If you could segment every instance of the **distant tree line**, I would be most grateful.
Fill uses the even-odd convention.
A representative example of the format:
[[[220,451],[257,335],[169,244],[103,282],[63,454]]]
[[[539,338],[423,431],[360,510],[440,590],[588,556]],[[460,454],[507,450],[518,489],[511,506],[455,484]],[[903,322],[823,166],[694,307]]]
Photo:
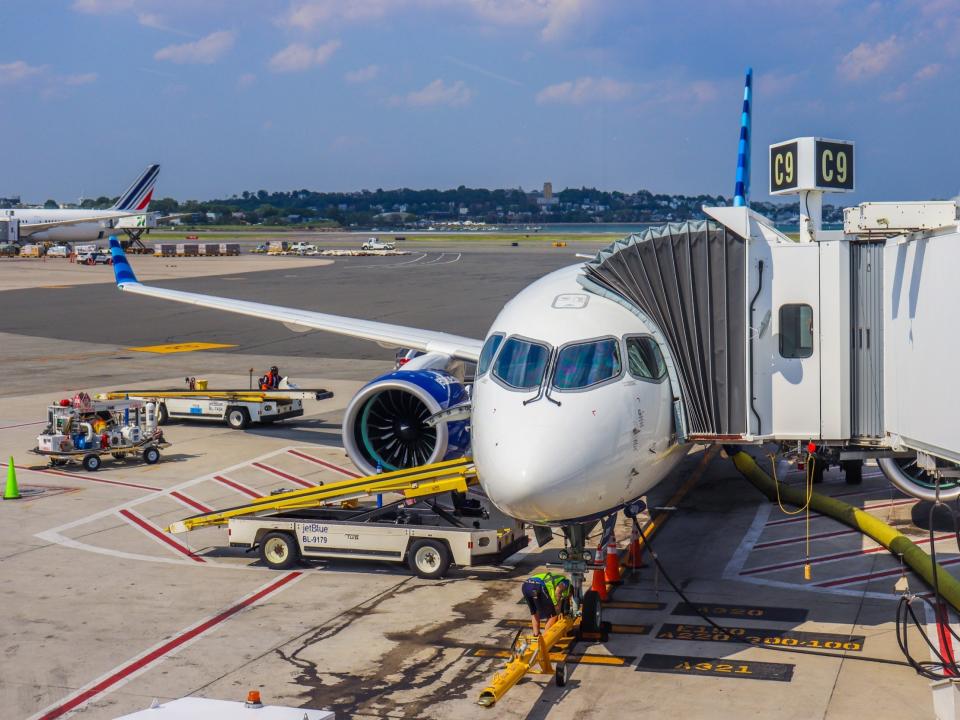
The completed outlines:
[[[305,189],[289,191],[246,191],[223,199],[179,201],[169,197],[153,200],[149,210],[166,214],[186,213],[189,224],[229,224],[371,226],[411,226],[467,220],[492,224],[590,223],[595,222],[627,223],[656,222],[703,218],[702,205],[730,205],[730,199],[719,195],[660,194],[644,190],[634,192],[606,191],[583,187],[560,190],[547,200],[539,190],[469,188],[462,185],[455,189],[382,189],[351,192],[316,192]],[[779,222],[789,222],[798,216],[798,203],[775,203],[762,201],[750,203],[753,208]],[[82,201],[82,208],[108,208],[116,202],[116,198],[101,197]],[[824,204],[824,221],[842,222],[842,207]]]

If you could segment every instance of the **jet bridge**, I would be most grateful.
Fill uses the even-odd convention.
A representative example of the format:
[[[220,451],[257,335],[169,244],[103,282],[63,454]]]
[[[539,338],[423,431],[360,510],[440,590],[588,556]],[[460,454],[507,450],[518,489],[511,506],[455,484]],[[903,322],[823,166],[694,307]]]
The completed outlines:
[[[869,203],[849,210],[844,232],[810,229],[811,242],[797,242],[776,230],[771,221],[745,207],[703,208],[710,219],[651,228],[613,243],[585,265],[579,282],[589,290],[619,302],[652,326],[667,363],[674,396],[678,436],[685,441],[779,443],[785,448],[816,444],[821,464],[875,457],[895,484],[917,496],[933,495],[935,485],[960,497],[960,432],[953,418],[960,391],[954,363],[960,352],[960,335],[953,331],[955,307],[960,306],[960,232],[956,203]]]

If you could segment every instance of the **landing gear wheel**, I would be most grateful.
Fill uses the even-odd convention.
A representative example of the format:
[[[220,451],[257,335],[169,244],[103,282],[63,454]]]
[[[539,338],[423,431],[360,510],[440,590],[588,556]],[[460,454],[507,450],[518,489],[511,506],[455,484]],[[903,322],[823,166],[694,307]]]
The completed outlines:
[[[157,426],[163,426],[168,424],[170,419],[169,414],[166,407],[164,403],[159,403],[157,407]]]
[[[87,472],[93,472],[99,469],[101,465],[101,460],[99,456],[94,454],[90,454],[83,456],[82,465]]]
[[[415,541],[408,552],[408,567],[418,576],[425,579],[439,579],[445,575],[451,562],[450,554],[445,544],[439,541],[423,539]]]
[[[299,548],[294,538],[287,533],[273,532],[266,535],[260,543],[259,553],[261,561],[273,570],[283,570],[290,569],[298,563],[300,558]]]
[[[243,430],[249,425],[250,419],[246,408],[238,407],[232,407],[227,410],[226,420],[229,427],[238,430]]]
[[[555,683],[557,687],[565,687],[567,683],[567,667],[565,662],[557,662],[555,670]]]
[[[150,447],[145,448],[142,454],[143,463],[150,465],[155,464],[160,460],[160,453],[157,447],[150,446]]]
[[[844,472],[846,483],[850,485],[858,485],[862,483],[863,475],[862,477],[863,461],[861,460],[851,460],[847,461],[843,461],[841,465]]]
[[[581,606],[582,613],[581,626],[581,631],[589,633],[598,633],[602,631],[601,612],[601,600],[599,595],[595,590],[591,590],[584,594]]]

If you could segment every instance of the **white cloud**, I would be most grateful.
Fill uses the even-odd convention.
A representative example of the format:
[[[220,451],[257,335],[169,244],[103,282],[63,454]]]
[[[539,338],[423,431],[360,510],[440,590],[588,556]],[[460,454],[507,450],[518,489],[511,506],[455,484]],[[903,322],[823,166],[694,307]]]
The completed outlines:
[[[383,16],[389,11],[396,9],[404,3],[400,0],[304,0],[293,3],[283,18],[281,23],[304,30],[311,30],[319,25],[338,20],[349,21],[361,21],[377,19]]]
[[[244,73],[239,76],[237,82],[238,87],[242,89],[248,88],[253,85],[256,81],[256,75],[252,73]]]
[[[72,7],[74,11],[92,14],[108,14],[120,12],[131,9],[134,4],[134,0],[74,0]]]
[[[268,63],[269,69],[275,72],[293,72],[304,71],[312,67],[325,64],[341,45],[340,40],[332,40],[315,48],[301,43],[295,43],[288,46],[274,55]]]
[[[395,97],[390,100],[391,105],[406,105],[412,107],[440,106],[444,105],[453,107],[467,104],[472,98],[474,93],[462,80],[458,80],[448,85],[443,80],[438,78],[428,84],[422,89],[413,91],[402,97]]]
[[[154,59],[160,61],[168,61],[180,64],[213,64],[232,48],[235,38],[235,33],[231,31],[216,31],[196,41],[186,43],[170,45],[159,50],[154,54]]]
[[[0,64],[0,84],[13,83],[32,77],[39,74],[44,71],[45,66],[33,66],[22,60],[18,60],[11,63],[4,64]]]
[[[861,43],[843,57],[837,70],[840,76],[845,80],[853,82],[880,74],[899,56],[902,50],[901,44],[896,35],[892,35],[885,40],[872,44],[865,42]]]
[[[915,78],[918,80],[924,80],[931,79],[939,74],[944,67],[938,63],[932,63],[920,68],[915,74]]]
[[[554,103],[579,104],[590,102],[605,102],[622,100],[629,96],[633,90],[633,85],[607,77],[592,77],[588,76],[548,86],[539,92],[536,97],[537,102],[541,104]]]
[[[379,65],[370,65],[365,67],[353,70],[345,73],[344,78],[348,83],[355,84],[368,82],[376,78],[379,73]]]
[[[468,0],[469,5],[480,18],[490,23],[507,26],[520,26],[541,25],[540,35],[543,40],[552,41],[568,36],[584,19],[595,3],[594,0]]]

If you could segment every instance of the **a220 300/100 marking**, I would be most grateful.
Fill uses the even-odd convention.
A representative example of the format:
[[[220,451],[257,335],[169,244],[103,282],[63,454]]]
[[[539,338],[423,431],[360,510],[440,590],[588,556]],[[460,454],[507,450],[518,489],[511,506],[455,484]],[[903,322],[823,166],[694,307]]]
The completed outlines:
[[[801,647],[853,651],[862,651],[865,637],[825,633],[816,633],[801,631],[785,631],[769,628],[757,628],[725,627],[726,633],[708,625],[664,624],[656,636],[659,639],[722,642],[733,642],[740,641],[761,645],[775,645],[787,647]]]

